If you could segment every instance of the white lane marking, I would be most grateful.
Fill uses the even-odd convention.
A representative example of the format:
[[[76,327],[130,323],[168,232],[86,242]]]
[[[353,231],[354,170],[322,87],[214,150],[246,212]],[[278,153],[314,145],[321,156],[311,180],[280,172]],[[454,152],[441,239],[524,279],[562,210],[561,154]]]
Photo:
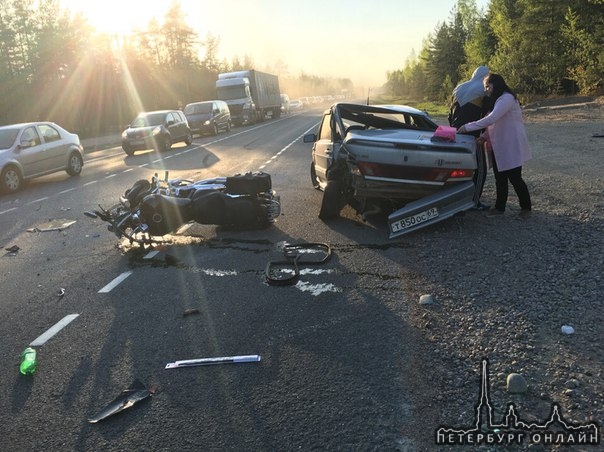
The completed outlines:
[[[283,148],[274,155],[267,161],[262,165],[259,168],[259,170],[264,170],[268,164],[269,164],[275,160],[279,156],[284,152],[290,148],[293,144],[305,135],[311,130],[315,128],[316,126],[315,124],[308,129],[300,135],[293,140]]]
[[[312,284],[308,282],[298,281],[298,283],[294,286],[298,289],[303,292],[310,292],[312,295],[317,296],[321,294],[327,292],[342,292],[342,289],[338,287],[331,283],[316,284]]]
[[[42,197],[44,198],[39,198],[39,199],[28,202],[24,205],[28,206],[26,205],[31,205],[36,203],[44,201],[50,199],[47,197]]]
[[[118,285],[122,282],[134,272],[132,271],[128,271],[123,273],[101,289],[98,293],[107,293],[109,292]]]
[[[95,180],[93,181],[88,182],[84,184],[83,185],[83,186],[87,186],[95,184],[99,181]]]
[[[160,251],[156,250],[152,250],[154,251],[151,251],[146,255],[142,258],[145,259],[151,259],[158,255]]]
[[[44,345],[45,343],[76,318],[80,315],[78,314],[72,314],[66,316],[45,332],[28,345],[32,347],[36,347]]]
[[[60,194],[64,194],[78,189],[78,187],[74,187],[67,189],[60,192],[58,193]]]
[[[3,214],[10,212],[14,210],[17,210],[17,208],[15,207],[8,209],[0,212],[0,215]]]

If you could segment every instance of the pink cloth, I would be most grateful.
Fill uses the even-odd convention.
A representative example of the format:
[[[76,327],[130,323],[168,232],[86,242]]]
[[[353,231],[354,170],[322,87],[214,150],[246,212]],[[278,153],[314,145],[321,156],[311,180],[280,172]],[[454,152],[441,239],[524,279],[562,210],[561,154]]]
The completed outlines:
[[[439,125],[434,133],[434,137],[445,141],[456,142],[456,137],[457,129],[454,127]]]
[[[465,125],[466,131],[473,131],[487,128],[489,139],[499,171],[504,171],[521,166],[533,157],[528,143],[520,106],[518,102],[511,94],[506,92],[500,96],[495,103],[493,111],[483,118]]]

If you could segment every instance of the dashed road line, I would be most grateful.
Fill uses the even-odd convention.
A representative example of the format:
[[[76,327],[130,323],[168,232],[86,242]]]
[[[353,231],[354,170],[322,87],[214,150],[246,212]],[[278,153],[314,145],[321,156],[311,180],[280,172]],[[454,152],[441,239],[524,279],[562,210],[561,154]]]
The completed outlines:
[[[79,316],[79,314],[72,314],[66,316],[29,344],[32,347],[36,347],[44,345],[44,344],[66,326]]]
[[[133,271],[128,271],[123,273],[117,277],[111,282],[105,286],[101,289],[100,289],[98,293],[108,293],[113,289],[116,287],[133,273]]]

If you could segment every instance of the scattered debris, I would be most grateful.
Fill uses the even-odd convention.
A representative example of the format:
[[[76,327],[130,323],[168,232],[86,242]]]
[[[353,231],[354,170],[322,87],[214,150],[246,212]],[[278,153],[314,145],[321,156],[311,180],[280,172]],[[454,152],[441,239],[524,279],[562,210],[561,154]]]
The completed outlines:
[[[241,356],[217,357],[176,361],[171,363],[166,364],[165,368],[168,369],[184,367],[189,367],[210,365],[221,364],[236,363],[257,362],[261,361],[260,355],[243,355]]]
[[[591,136],[594,137],[604,138],[604,133],[595,133]]]
[[[55,220],[45,224],[41,226],[36,227],[27,229],[27,232],[33,232],[31,233],[40,232],[61,231],[76,223],[77,220],[68,220],[63,219],[59,220]]]
[[[58,297],[63,297],[65,294],[65,290],[64,288],[60,288],[57,294]]]
[[[191,308],[193,309],[188,309],[183,312],[183,316],[188,316],[198,314],[200,313],[199,309],[195,308]]]
[[[507,389],[508,393],[523,393],[527,391],[528,385],[525,379],[521,374],[516,373],[512,373],[508,375],[506,383],[507,383]]]
[[[423,294],[425,295],[421,295],[419,299],[419,304],[422,305],[431,305],[436,303],[435,297],[431,294]]]
[[[5,250],[8,252],[7,255],[12,256],[18,255],[17,254],[20,249],[17,245],[14,245],[10,247],[6,247]]]
[[[129,388],[125,390],[107,406],[97,414],[88,420],[91,423],[95,423],[108,417],[118,413],[130,407],[136,403],[153,395],[156,391],[155,389],[150,390],[141,382],[136,378]]]
[[[293,285],[297,283],[300,275],[299,264],[316,265],[325,263],[331,256],[331,250],[330,246],[324,243],[308,243],[306,244],[286,244],[283,248],[283,252],[287,260],[268,262],[265,271],[265,277],[268,284],[282,286],[289,285]],[[308,258],[308,256],[319,253],[319,258],[316,259]]]
[[[573,327],[569,325],[563,325],[561,328],[561,332],[564,334],[569,335],[574,334],[575,331]]]

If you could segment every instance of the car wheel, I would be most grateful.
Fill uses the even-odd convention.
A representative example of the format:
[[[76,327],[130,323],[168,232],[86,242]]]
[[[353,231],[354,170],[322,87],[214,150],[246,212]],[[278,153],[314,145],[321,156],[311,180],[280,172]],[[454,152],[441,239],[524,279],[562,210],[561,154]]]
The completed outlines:
[[[134,154],[134,150],[128,145],[122,145],[122,148],[124,151],[128,156],[132,156]]]
[[[184,141],[187,146],[192,144],[193,138],[193,137],[191,132],[188,132],[186,136]]]
[[[314,162],[311,162],[310,175],[312,184],[315,189],[320,190],[320,186],[319,182],[317,178],[315,164]]]
[[[230,132],[232,127],[230,119],[229,121],[227,121],[226,131],[229,132]]]
[[[329,180],[324,190],[321,208],[319,214],[319,218],[323,220],[329,220],[338,217],[340,212],[344,205],[343,199],[344,199],[342,192],[342,182],[338,180]]]
[[[218,128],[215,122],[213,125],[212,131],[212,135],[215,136],[218,134]]]
[[[83,166],[83,161],[81,156],[77,152],[73,152],[69,157],[68,164],[66,171],[68,175],[72,176],[76,176],[80,174],[82,170]]]
[[[12,193],[16,192],[21,188],[23,180],[20,172],[17,167],[11,165],[4,168],[0,176],[1,181],[0,182],[2,191],[6,193]]]

